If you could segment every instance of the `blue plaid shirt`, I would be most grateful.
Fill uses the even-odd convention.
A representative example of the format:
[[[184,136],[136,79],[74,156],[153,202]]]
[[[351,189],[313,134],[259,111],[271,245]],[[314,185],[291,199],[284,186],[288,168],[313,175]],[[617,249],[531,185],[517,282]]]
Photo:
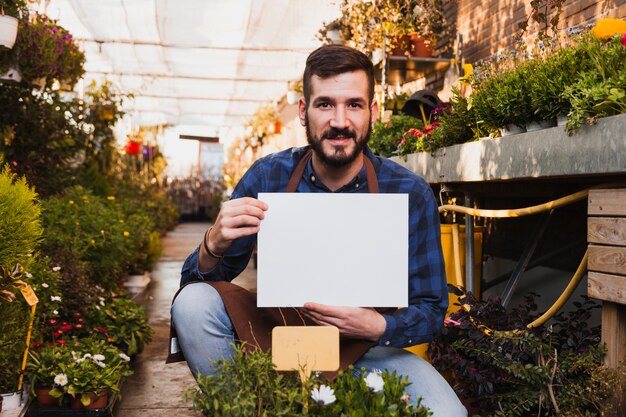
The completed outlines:
[[[399,309],[390,315],[384,315],[386,322],[386,330],[379,341],[379,345],[401,347],[430,342],[441,328],[448,301],[445,271],[440,239],[440,225],[436,202],[430,187],[421,177],[390,160],[375,155],[366,147],[365,152],[370,158],[376,171],[381,193],[405,193],[409,195],[409,298],[408,307]],[[232,199],[248,196],[257,198],[259,192],[283,192],[296,165],[308,147],[290,149],[264,157],[256,161],[245,174],[232,194]],[[185,261],[181,274],[181,284],[196,280],[230,281],[242,272],[249,262],[256,240],[256,235],[236,239],[220,262],[210,271],[200,272],[198,268],[198,247]],[[310,160],[296,191],[304,193],[331,191],[316,178]],[[364,166],[355,178],[336,192],[353,193],[367,192],[366,172]]]

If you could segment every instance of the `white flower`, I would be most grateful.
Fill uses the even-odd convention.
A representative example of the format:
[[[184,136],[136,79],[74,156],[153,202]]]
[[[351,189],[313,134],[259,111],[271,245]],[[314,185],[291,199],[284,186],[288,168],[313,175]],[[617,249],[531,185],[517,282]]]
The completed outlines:
[[[51,295],[50,300],[54,302],[54,301],[61,302],[61,297],[59,296],[52,296]]]
[[[46,283],[42,283],[42,287],[44,288],[48,288],[50,286]]]
[[[124,353],[119,353],[119,357],[125,361],[128,362],[130,361],[130,357]]]
[[[103,361],[105,360],[105,356],[100,354],[97,354],[93,355],[92,359],[96,361]]]
[[[61,267],[60,266],[56,266],[52,268],[52,271],[57,272],[61,270]]]
[[[93,362],[97,363],[95,364],[102,368],[105,368],[106,366],[104,362],[96,361]]]
[[[59,314],[58,310],[54,310],[53,313],[55,315],[59,315]]]
[[[375,372],[370,372],[365,379],[365,382],[369,389],[375,393],[382,391],[384,386],[384,381],[380,374],[379,374]]]
[[[104,301],[100,301],[99,303],[101,306],[105,306],[105,302]]]
[[[105,300],[106,299],[100,296],[98,298],[100,302],[104,302]]]
[[[28,272],[25,273],[25,274],[27,278],[32,278],[32,274]]]
[[[404,403],[408,405],[410,400],[410,398],[409,394],[405,393],[404,393],[400,399]]]
[[[54,383],[60,386],[64,386],[67,385],[68,381],[67,375],[62,373],[57,375],[56,375],[54,379]]]
[[[319,390],[318,388],[314,388],[311,393],[312,399],[317,403],[321,405],[326,405],[331,404],[336,401],[336,397],[335,397],[333,389],[325,385],[320,385]]]

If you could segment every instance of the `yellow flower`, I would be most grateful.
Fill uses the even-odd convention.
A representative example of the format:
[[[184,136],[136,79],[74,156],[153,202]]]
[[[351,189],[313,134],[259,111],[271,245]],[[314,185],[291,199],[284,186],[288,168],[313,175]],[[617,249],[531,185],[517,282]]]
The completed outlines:
[[[463,64],[462,66],[464,74],[463,76],[459,78],[459,80],[462,84],[469,85],[469,78],[470,76],[473,72],[473,65],[471,64]]]
[[[124,231],[123,234],[126,238],[127,237],[130,235],[128,231]]]
[[[68,204],[69,202],[69,205],[73,205],[74,203],[74,201],[73,200],[69,200]]]
[[[621,19],[609,18],[599,19],[596,24],[591,30],[595,37],[599,39],[609,38],[617,34],[622,34],[626,33],[626,21]]]
[[[115,199],[115,196],[109,196],[108,195],[107,200],[112,201],[116,200]]]

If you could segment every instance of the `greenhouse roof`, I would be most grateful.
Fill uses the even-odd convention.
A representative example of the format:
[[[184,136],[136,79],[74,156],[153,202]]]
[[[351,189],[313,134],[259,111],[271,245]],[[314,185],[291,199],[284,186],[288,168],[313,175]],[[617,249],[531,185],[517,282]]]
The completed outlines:
[[[289,82],[301,77],[307,55],[321,43],[315,36],[323,24],[339,16],[339,6],[325,0],[48,0],[45,12],[66,28],[78,39],[87,57],[85,81],[110,79],[123,93],[132,93],[136,96],[126,107],[135,125],[203,125],[219,129],[243,125],[261,105],[278,101],[287,91]]]

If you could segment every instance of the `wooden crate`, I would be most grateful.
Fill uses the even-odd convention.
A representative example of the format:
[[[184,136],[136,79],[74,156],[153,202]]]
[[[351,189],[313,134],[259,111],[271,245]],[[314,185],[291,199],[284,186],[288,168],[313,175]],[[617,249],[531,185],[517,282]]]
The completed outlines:
[[[602,341],[606,343],[608,349],[605,361],[609,367],[616,368],[622,361],[626,360],[626,189],[603,189],[590,191],[588,202],[588,239],[589,245],[588,274],[588,296],[602,300]],[[618,415],[626,415],[626,390],[622,389],[616,400],[619,405]]]

